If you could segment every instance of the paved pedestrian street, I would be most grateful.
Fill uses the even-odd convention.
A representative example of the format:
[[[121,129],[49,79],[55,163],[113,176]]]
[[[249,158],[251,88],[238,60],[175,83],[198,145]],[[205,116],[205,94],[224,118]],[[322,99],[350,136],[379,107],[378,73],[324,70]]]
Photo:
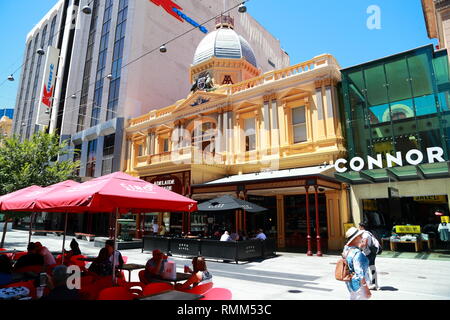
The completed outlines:
[[[321,257],[314,256],[309,257],[302,253],[293,253],[279,252],[277,257],[259,261],[232,263],[226,263],[207,259],[207,267],[213,276],[214,286],[227,288],[232,291],[234,300],[347,300],[349,295],[344,283],[334,279],[334,270],[338,255],[328,254]],[[430,254],[406,252],[396,253],[385,251],[376,261],[379,278],[380,291],[372,291],[374,300],[450,300],[450,256],[442,253],[434,253]],[[5,248],[25,250],[28,239],[28,232],[24,231],[13,230],[6,234]],[[45,236],[32,236],[32,241],[39,241],[51,251],[60,251],[62,246],[62,237],[49,235]],[[128,263],[144,264],[151,256],[150,252],[141,253],[141,249],[121,250],[123,255],[128,257]],[[100,248],[94,246],[94,242],[88,242],[84,240],[78,240],[83,255],[97,255]],[[181,273],[185,264],[191,266],[191,259],[178,257],[169,257],[176,262],[177,271]],[[138,281],[138,271],[132,271],[132,281]],[[73,237],[69,236],[66,239],[66,250]]]

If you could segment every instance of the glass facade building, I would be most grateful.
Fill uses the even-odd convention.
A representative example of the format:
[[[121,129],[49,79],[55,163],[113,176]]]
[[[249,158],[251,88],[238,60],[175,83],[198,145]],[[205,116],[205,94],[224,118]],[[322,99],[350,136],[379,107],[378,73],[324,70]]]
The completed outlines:
[[[374,157],[378,154],[395,154],[400,151],[403,156],[410,150],[418,149],[425,155],[428,147],[441,147],[444,153],[443,158],[447,161],[450,149],[450,83],[447,50],[434,51],[432,44],[419,48],[342,70],[343,111],[345,115],[344,125],[347,142],[348,158],[360,157],[365,159],[369,156]],[[424,157],[424,162],[416,166],[408,166],[383,169],[362,170],[361,172],[346,172],[335,175],[351,183],[362,183],[387,181],[391,178],[398,181],[417,179],[419,175],[428,178],[448,176],[448,168],[446,163],[426,163],[428,158]]]

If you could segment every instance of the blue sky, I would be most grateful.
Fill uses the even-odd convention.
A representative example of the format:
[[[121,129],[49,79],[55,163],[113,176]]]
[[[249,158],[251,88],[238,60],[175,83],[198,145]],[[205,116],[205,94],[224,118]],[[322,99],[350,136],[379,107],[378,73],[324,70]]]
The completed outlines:
[[[420,0],[250,0],[247,4],[248,12],[281,42],[282,47],[287,51],[293,64],[308,60],[317,55],[324,53],[333,54],[343,68],[432,43],[437,44],[436,40],[428,40]],[[56,4],[58,0],[0,0],[0,23],[1,27],[0,40],[1,45],[0,56],[0,107],[14,107],[20,70],[14,74],[16,81],[1,83],[22,64],[25,39],[27,34],[38,21]],[[370,30],[367,26],[367,21],[371,15],[366,12],[370,5],[376,5],[380,10],[381,29]]]

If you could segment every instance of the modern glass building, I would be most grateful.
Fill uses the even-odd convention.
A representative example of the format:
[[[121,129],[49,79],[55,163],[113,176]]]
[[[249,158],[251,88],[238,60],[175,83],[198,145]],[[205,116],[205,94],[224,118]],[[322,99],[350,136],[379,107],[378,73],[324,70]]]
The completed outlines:
[[[366,159],[368,155],[374,157],[378,154],[382,154],[384,160],[386,154],[394,155],[400,151],[404,157],[411,149],[421,150],[426,155],[428,147],[442,147],[444,157],[447,161],[450,149],[450,88],[447,50],[434,52],[432,44],[412,50],[342,70],[342,87],[344,102],[345,124],[348,158],[360,157]],[[413,180],[421,177],[448,177],[448,168],[446,163],[429,164],[424,155],[423,163],[416,166],[401,166],[384,169],[363,170],[359,172],[348,172],[337,175],[353,184],[357,183],[378,182],[391,180]]]
[[[342,111],[345,115],[343,125],[346,134],[348,157],[336,165],[341,172],[335,173],[336,178],[350,185],[350,200],[354,222],[365,221],[388,230],[395,224],[415,224],[423,226],[429,223],[435,223],[439,218],[434,213],[440,210],[448,215],[449,209],[450,179],[449,155],[450,151],[450,86],[447,50],[434,51],[433,45],[428,45],[342,70]]]

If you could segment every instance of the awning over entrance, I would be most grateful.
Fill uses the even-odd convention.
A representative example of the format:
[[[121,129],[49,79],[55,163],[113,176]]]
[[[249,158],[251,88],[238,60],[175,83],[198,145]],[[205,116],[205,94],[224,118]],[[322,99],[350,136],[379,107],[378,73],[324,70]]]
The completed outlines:
[[[314,187],[320,187],[324,189],[341,190],[341,182],[333,177],[334,166],[330,165],[319,166],[270,171],[255,173],[236,175],[231,176],[212,181],[202,184],[192,185],[192,192],[194,196],[207,193],[212,194],[227,194],[239,193],[242,191],[255,194],[260,191],[267,190],[274,192],[277,190],[292,190],[307,186]]]
[[[351,171],[343,173],[334,173],[336,179],[349,184],[362,184],[395,181],[406,181],[430,179],[449,178],[450,176],[450,161],[445,162],[426,164],[421,164],[414,166],[393,167],[391,168],[367,170],[363,170],[359,172]]]

